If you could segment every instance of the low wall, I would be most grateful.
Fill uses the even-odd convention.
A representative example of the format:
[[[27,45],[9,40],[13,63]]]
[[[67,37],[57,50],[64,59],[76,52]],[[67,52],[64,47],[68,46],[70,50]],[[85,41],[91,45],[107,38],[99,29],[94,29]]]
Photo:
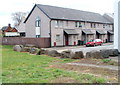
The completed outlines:
[[[16,37],[3,37],[2,40],[2,45],[21,45],[32,44],[37,46],[38,47],[45,48],[50,47],[50,38],[30,38]]]

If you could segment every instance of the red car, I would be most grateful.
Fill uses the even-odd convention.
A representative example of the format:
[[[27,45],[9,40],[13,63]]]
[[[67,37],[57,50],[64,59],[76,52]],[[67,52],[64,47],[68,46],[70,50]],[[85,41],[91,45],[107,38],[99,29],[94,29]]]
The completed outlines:
[[[86,43],[86,47],[89,46],[90,46],[102,45],[102,43],[103,43],[101,39],[96,39],[94,40],[90,40],[90,41]]]

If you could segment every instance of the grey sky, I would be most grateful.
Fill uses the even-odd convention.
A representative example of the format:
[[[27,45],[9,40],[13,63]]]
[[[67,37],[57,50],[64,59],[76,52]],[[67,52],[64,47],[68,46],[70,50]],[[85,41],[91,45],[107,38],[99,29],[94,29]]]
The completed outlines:
[[[62,7],[76,9],[87,11],[96,12],[101,14],[108,13],[113,13],[114,4],[114,0],[2,0],[0,4],[0,27],[8,25],[8,23],[11,23],[13,26],[13,22],[11,16],[12,13],[21,11],[22,12],[30,12],[30,11],[36,2],[36,4],[39,4],[50,5]]]

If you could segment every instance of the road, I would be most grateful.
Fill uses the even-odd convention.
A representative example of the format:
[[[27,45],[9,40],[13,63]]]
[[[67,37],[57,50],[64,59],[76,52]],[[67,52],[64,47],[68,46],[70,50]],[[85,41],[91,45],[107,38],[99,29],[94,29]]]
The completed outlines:
[[[106,43],[101,46],[90,47],[82,46],[71,46],[59,47],[45,48],[42,49],[49,50],[55,50],[59,52],[60,53],[63,51],[70,50],[74,52],[81,51],[83,51],[84,54],[87,52],[94,50],[108,49],[112,49],[113,48],[113,44],[111,43]]]

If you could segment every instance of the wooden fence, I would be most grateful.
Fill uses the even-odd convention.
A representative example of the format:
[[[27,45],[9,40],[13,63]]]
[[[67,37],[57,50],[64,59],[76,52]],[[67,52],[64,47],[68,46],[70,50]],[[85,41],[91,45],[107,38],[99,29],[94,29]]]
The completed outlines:
[[[32,44],[36,46],[41,48],[45,48],[50,47],[50,38],[31,38],[17,37],[3,37],[2,40],[2,45],[21,45]]]

